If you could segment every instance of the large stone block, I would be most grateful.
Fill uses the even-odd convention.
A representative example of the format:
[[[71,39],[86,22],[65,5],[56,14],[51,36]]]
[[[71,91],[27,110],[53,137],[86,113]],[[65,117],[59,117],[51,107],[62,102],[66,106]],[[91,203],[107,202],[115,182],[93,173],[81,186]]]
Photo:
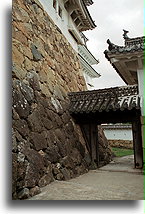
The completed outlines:
[[[13,77],[18,79],[23,80],[25,77],[27,72],[25,72],[27,71],[21,68],[21,67],[14,63],[13,64],[12,69],[12,73]]]
[[[38,74],[36,72],[32,71],[28,73],[27,76],[27,80],[28,80],[31,87],[35,90],[36,90],[40,91],[39,78]]]
[[[32,44],[31,49],[33,57],[33,60],[38,61],[42,60],[43,58],[43,57],[40,51],[39,52],[37,48],[34,44],[33,46]]]
[[[30,141],[32,145],[32,149],[33,148],[38,151],[44,149],[48,148],[47,147],[47,142],[44,136],[43,132],[40,134],[35,132],[31,132],[30,137]]]
[[[12,58],[13,62],[17,64],[18,66],[22,65],[24,61],[24,57],[22,53],[19,51],[17,47],[13,45],[12,48]]]
[[[29,189],[27,188],[25,188],[21,190],[18,194],[18,198],[21,199],[27,199],[29,196]]]
[[[28,117],[28,122],[30,130],[34,131],[35,132],[40,132],[44,130],[41,116],[39,115],[41,115],[39,111],[36,109],[35,109],[32,114],[31,113]]]
[[[34,187],[29,190],[29,193],[32,198],[33,196],[38,194],[42,192],[41,191],[39,187],[37,186]]]
[[[24,137],[28,136],[29,132],[29,130],[27,122],[24,120],[14,120],[13,123],[14,132],[16,130]]]
[[[39,181],[38,185],[40,186],[38,187],[43,187],[47,185],[53,181],[53,177],[52,173],[51,173],[44,175]]]
[[[46,153],[45,158],[51,162],[51,163],[55,163],[60,161],[59,160],[61,157],[60,153],[59,155],[59,150],[56,145],[52,145],[52,146],[47,148],[45,151]]]

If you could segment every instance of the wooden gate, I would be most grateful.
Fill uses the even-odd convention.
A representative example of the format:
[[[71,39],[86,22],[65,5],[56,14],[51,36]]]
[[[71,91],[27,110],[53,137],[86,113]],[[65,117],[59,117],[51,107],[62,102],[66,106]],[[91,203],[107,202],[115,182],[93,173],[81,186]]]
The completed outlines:
[[[85,141],[93,163],[95,163],[99,168],[99,154],[98,131],[98,125],[105,123],[125,123],[129,122],[132,124],[134,152],[134,166],[137,168],[143,168],[143,150],[142,146],[141,125],[140,118],[141,114],[140,105],[140,98],[138,94],[138,88],[136,84],[132,86],[116,87],[115,88],[96,90],[92,91],[76,92],[69,93],[70,105],[70,113],[75,120],[75,122],[79,124],[81,128]]]

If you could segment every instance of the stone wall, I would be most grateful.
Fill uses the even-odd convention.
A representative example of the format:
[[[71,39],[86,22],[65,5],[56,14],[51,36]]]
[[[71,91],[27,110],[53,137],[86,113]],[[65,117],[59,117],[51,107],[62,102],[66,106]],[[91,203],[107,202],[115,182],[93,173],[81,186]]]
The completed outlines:
[[[66,180],[72,178],[88,171],[90,162],[90,158],[83,138],[79,126],[75,124],[68,111],[68,102],[67,93],[73,91],[86,90],[86,85],[82,75],[79,60],[77,55],[63,35],[44,10],[38,0],[13,0],[12,43],[12,55],[13,65],[12,69],[13,85],[13,105],[12,109],[13,117],[13,124],[12,139],[13,137],[12,152],[13,167],[12,170],[12,185],[13,199],[24,199],[39,193],[40,188],[50,183],[55,179],[60,180]],[[110,153],[104,159],[105,163],[110,160]]]
[[[133,141],[129,140],[108,140],[109,144],[111,147],[122,148],[133,149]]]

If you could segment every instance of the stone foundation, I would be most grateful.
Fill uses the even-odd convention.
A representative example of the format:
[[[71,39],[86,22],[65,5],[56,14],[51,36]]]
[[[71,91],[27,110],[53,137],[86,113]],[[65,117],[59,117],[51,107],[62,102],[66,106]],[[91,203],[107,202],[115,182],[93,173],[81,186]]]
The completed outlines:
[[[108,140],[109,144],[111,147],[124,148],[129,149],[133,149],[133,141],[129,140]]]
[[[13,85],[13,102],[12,113],[13,111],[12,154],[13,165],[12,172],[12,189],[13,199],[25,199],[39,193],[41,188],[54,180],[67,180],[88,171],[90,162],[90,158],[79,126],[75,124],[68,111],[68,100],[67,93],[73,91],[86,90],[86,85],[82,75],[81,68],[77,53],[73,49],[60,31],[55,25],[37,0],[13,0],[12,43],[12,55],[13,65],[12,69]],[[102,141],[104,137],[100,131],[100,138],[106,152],[108,149],[105,145],[106,141]],[[107,152],[107,158],[104,156],[104,163],[110,162],[110,153]]]

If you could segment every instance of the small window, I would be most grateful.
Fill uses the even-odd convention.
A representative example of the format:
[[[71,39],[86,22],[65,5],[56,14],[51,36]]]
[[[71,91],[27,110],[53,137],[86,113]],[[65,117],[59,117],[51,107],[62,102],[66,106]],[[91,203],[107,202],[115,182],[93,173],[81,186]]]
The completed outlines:
[[[56,9],[56,0],[53,0],[53,8]]]
[[[59,7],[58,14],[62,19],[62,10],[60,6]]]

